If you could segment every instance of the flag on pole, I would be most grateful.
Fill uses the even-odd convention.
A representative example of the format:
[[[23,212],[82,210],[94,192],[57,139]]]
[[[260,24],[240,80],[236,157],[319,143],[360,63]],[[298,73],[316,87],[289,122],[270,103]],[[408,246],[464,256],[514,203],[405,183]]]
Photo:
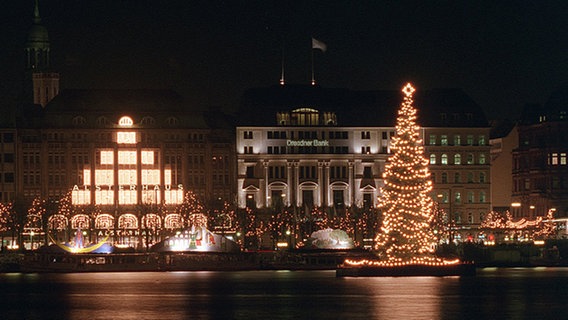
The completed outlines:
[[[312,37],[312,49],[318,49],[324,52],[328,49],[327,48],[326,44],[321,41],[318,40]]]

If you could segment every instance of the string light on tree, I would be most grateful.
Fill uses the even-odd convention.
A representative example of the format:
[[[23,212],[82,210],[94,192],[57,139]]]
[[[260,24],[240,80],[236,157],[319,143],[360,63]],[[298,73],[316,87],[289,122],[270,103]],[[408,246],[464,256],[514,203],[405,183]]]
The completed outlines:
[[[436,238],[430,226],[434,216],[433,207],[433,201],[429,195],[432,189],[432,184],[428,167],[428,160],[423,156],[424,151],[422,141],[419,136],[419,127],[416,123],[417,111],[413,106],[414,87],[409,83],[401,90],[404,94],[404,100],[398,112],[396,127],[396,134],[393,138],[391,147],[392,153],[383,173],[384,185],[381,190],[380,206],[383,213],[383,222],[379,233],[376,238],[376,248],[380,257],[380,261],[353,261],[347,260],[346,264],[358,265],[387,266],[395,266],[416,264],[427,265],[434,265],[455,264],[459,261],[444,261],[434,255]]]

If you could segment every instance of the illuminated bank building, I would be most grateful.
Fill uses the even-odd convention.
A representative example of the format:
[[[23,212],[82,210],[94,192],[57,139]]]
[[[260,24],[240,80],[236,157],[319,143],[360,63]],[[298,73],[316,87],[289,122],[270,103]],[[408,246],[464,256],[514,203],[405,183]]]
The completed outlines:
[[[238,207],[268,208],[283,206],[304,209],[315,206],[325,208],[343,208],[347,207],[366,208],[377,206],[383,181],[382,176],[390,151],[391,139],[394,135],[397,111],[403,99],[398,91],[352,91],[345,89],[328,89],[317,86],[292,86],[287,85],[248,90],[244,95],[241,116],[236,130]],[[467,237],[469,229],[477,227],[491,207],[490,188],[490,167],[489,126],[481,109],[462,90],[446,89],[421,91],[419,87],[414,99],[418,112],[418,122],[434,185],[432,196],[447,213],[451,212],[451,218]]]

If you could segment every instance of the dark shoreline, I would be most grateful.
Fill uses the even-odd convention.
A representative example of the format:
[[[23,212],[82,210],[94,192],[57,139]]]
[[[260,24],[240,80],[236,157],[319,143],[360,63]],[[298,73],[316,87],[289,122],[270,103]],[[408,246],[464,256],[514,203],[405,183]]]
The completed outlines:
[[[296,252],[278,251],[260,251],[256,252],[222,253],[141,253],[89,254],[30,253],[20,254],[14,253],[0,254],[0,273],[18,272],[25,273],[70,273],[93,272],[149,272],[172,271],[250,271],[273,270],[337,270],[346,258],[356,259],[373,257],[371,253],[364,251],[351,252],[347,251],[338,252],[334,251]],[[475,263],[475,268],[523,268],[546,267],[568,267],[564,260],[556,261],[534,260],[529,262],[484,261]]]

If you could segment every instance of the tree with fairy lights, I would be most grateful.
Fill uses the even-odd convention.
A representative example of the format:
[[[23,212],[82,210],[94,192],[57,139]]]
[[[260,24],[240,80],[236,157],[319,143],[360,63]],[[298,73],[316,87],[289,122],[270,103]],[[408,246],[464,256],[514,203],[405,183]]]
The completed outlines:
[[[424,157],[422,141],[419,137],[419,127],[416,123],[416,110],[413,106],[413,94],[415,89],[408,83],[402,90],[405,95],[404,100],[398,112],[396,127],[396,134],[392,141],[391,149],[393,153],[389,158],[383,177],[384,184],[380,203],[384,217],[381,229],[376,239],[376,247],[382,260],[393,263],[414,263],[437,262],[441,260],[434,255],[436,239],[431,228],[431,222],[433,218],[433,201],[429,195],[432,189],[432,184],[428,167],[428,160]]]
[[[181,216],[184,223],[184,227],[190,226],[190,216],[194,214],[205,214],[206,210],[195,194],[191,191],[187,191],[184,196],[184,199],[181,205],[176,208],[176,212]]]
[[[12,204],[10,203],[6,204],[2,203],[0,203],[0,251],[3,250],[4,239],[5,235],[8,231],[11,231],[11,227],[10,223],[13,216]]]
[[[46,202],[39,198],[35,198],[32,203],[31,207],[27,211],[24,227],[24,232],[30,235],[30,248],[34,249],[34,234],[37,235],[37,239],[39,239],[43,228],[43,223],[44,217],[46,213]]]

